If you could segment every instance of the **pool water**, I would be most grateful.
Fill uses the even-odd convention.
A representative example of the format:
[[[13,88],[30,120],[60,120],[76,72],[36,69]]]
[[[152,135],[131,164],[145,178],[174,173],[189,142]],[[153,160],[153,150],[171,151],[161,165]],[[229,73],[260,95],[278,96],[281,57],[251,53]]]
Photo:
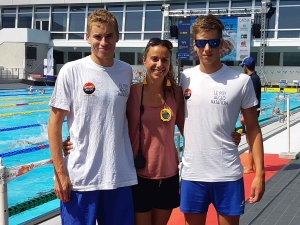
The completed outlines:
[[[36,87],[31,95],[28,89],[0,89],[0,154],[48,144],[47,128],[47,124],[49,117],[50,107],[47,105],[54,87]],[[10,207],[36,197],[40,196],[53,190],[54,181],[53,180],[53,169],[52,165],[48,165],[34,170],[8,183],[8,203]],[[3,158],[3,164],[7,167],[16,166],[51,158],[49,147],[35,152],[25,153]],[[19,224],[48,212],[59,207],[59,200],[54,200],[9,218],[10,225]],[[263,123],[278,119],[273,114],[274,104],[273,104],[263,110],[262,114],[259,119],[268,119]],[[274,103],[278,94],[276,93],[263,93],[261,107]],[[291,108],[300,107],[299,94],[291,98]],[[67,126],[65,122],[63,125],[63,140],[68,136]],[[282,102],[275,105],[283,111],[286,103]],[[40,89],[42,88],[46,90],[46,94],[40,94],[35,89]],[[239,120],[235,126],[240,126]],[[15,128],[9,131],[8,128]],[[27,114],[30,110],[32,114]]]

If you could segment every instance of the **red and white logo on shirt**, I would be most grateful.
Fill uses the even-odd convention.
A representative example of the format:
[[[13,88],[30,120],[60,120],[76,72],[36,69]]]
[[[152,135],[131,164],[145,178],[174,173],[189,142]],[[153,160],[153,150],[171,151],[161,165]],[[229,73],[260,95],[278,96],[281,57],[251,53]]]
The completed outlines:
[[[184,92],[184,99],[188,100],[191,96],[192,92],[188,87]]]
[[[91,94],[94,93],[95,89],[96,89],[94,84],[90,82],[86,83],[83,87],[83,91],[87,94]]]

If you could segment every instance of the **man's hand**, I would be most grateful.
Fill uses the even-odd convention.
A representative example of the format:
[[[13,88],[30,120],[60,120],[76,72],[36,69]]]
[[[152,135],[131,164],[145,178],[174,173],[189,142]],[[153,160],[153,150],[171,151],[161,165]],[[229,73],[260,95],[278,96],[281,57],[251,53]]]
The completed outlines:
[[[265,175],[256,175],[252,182],[250,194],[249,203],[255,203],[260,201],[264,193],[265,189]]]
[[[68,135],[67,140],[66,139],[63,143],[63,150],[64,156],[66,156],[70,154],[70,152],[73,148],[73,144],[70,140],[70,138]]]
[[[54,188],[57,198],[64,202],[66,202],[70,201],[71,196],[72,186],[71,182],[68,176],[66,175],[58,175],[56,172],[55,174],[55,186]]]

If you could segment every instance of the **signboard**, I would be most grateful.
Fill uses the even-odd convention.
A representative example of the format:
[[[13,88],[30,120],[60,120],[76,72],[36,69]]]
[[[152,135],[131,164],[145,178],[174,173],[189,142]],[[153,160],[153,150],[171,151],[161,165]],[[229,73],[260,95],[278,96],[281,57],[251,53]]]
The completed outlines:
[[[48,76],[52,76],[54,75],[53,66],[54,68],[53,51],[53,47],[49,49],[47,53],[47,59],[44,59],[44,75]]]
[[[220,51],[221,60],[228,61],[242,61],[245,57],[250,56],[251,27],[251,17],[224,17],[220,18],[225,27],[223,34],[223,38],[224,40],[222,49]],[[178,24],[178,33],[179,31],[178,40],[178,57],[185,60],[196,60],[197,56],[194,51],[193,42],[194,37],[190,26],[194,23],[197,18],[180,18]]]

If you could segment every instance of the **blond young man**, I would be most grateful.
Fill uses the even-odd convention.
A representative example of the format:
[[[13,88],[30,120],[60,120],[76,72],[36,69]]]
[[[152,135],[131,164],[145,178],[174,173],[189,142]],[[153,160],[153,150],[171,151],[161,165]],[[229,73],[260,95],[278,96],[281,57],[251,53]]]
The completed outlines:
[[[204,225],[209,204],[213,204],[218,214],[218,221],[220,225],[238,225],[240,215],[244,213],[244,194],[243,171],[239,156],[237,147],[232,141],[230,137],[231,132],[235,130],[235,125],[241,108],[248,131],[249,146],[251,146],[256,167],[256,175],[252,183],[249,203],[255,203],[261,199],[265,189],[265,175],[263,157],[263,146],[261,130],[258,122],[256,109],[257,101],[250,77],[229,68],[220,62],[220,50],[223,44],[222,33],[224,26],[218,18],[212,15],[208,15],[197,19],[192,27],[195,37],[194,48],[200,58],[200,65],[184,71],[180,81],[186,104],[184,133],[185,139],[185,150],[183,156],[181,195],[181,210],[185,215],[186,225]]]
[[[134,225],[134,215],[131,186],[137,184],[136,172],[134,166],[132,150],[128,133],[128,126],[126,116],[126,106],[132,78],[132,70],[130,65],[113,58],[116,45],[119,39],[118,24],[113,14],[103,9],[98,9],[91,14],[88,19],[87,40],[91,47],[91,55],[84,58],[65,64],[59,73],[55,88],[49,104],[52,108],[48,129],[48,133],[55,174],[55,191],[57,196],[61,201],[61,215],[63,224],[71,224],[94,225],[97,221],[99,225]],[[62,153],[62,124],[66,115],[68,119],[68,126],[70,137],[73,143],[73,150],[67,157],[63,158]]]

